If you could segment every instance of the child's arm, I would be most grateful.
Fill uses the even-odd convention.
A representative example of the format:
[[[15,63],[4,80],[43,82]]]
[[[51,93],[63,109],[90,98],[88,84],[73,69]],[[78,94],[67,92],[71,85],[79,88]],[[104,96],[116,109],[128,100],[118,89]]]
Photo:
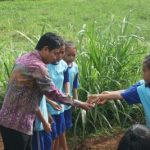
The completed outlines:
[[[47,96],[47,97],[56,101],[64,104],[69,105],[76,107],[79,107],[83,109],[88,110],[94,107],[93,106],[93,105],[86,102],[83,102],[79,100],[74,99],[73,102],[71,98],[66,96],[59,91],[55,86],[52,81],[46,68],[47,67],[43,67],[39,66],[41,67],[35,67],[34,69],[34,73],[32,69],[31,75],[34,79],[37,85],[37,86],[42,94]],[[33,109],[37,109],[38,107],[38,105],[34,105],[35,108]]]
[[[45,131],[49,133],[51,130],[51,125],[46,121],[41,112],[40,109],[37,109],[36,112],[37,117],[39,118],[43,125]]]
[[[73,97],[74,99],[78,99],[78,95],[77,91],[79,83],[78,82],[78,71],[73,82]]]
[[[124,91],[122,90],[118,90],[120,91],[114,91],[106,93],[101,93],[99,96],[97,103],[99,104],[103,104],[109,100],[113,100],[111,99],[116,100],[121,99],[119,100],[123,99],[122,95],[120,94]]]
[[[46,97],[46,101],[51,104],[53,108],[59,111],[63,108],[56,102],[51,100]]]
[[[69,96],[70,90],[70,86],[69,82],[67,82],[64,84],[65,94],[67,96]]]
[[[104,104],[106,101],[114,99],[114,100],[119,99],[123,99],[129,104],[134,104],[141,103],[141,102],[137,89],[138,86],[140,86],[140,84],[134,84],[134,85],[125,90],[114,91],[110,92],[106,91],[101,93],[102,94],[98,94],[90,95],[88,98],[88,102],[91,103],[95,103]]]
[[[78,99],[78,95],[77,88],[74,88],[73,91],[73,97],[74,99]]]
[[[64,84],[63,82],[64,86],[64,91],[66,96],[69,96],[70,92],[70,85],[69,80],[69,76],[68,67],[64,73]]]
[[[122,95],[120,94],[124,91],[123,90],[119,90],[117,91],[110,91],[112,92],[108,91],[103,92],[100,94],[93,94],[88,96],[88,102],[91,103],[97,103],[102,104],[106,103],[106,101],[110,100],[114,99],[112,100],[123,99]]]
[[[51,114],[49,112],[48,115],[48,120],[51,125],[54,121]]]

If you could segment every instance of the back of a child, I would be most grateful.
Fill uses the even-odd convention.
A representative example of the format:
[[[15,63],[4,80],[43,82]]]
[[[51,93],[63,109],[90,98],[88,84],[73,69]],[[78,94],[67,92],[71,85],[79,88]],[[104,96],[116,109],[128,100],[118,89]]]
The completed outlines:
[[[134,125],[128,129],[128,130],[122,138],[119,143],[118,148],[117,150],[150,150],[150,129],[145,126],[139,124],[135,124],[137,125]]]

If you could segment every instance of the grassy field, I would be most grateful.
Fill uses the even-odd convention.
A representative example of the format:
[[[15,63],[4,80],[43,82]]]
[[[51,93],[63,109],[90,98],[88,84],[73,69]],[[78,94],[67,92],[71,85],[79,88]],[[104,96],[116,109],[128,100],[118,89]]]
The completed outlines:
[[[63,0],[35,1],[28,1],[18,0],[14,1],[0,1],[0,37],[1,43],[4,42],[4,45],[8,46],[12,40],[15,44],[14,47],[20,50],[25,49],[26,47],[30,49],[30,47],[19,35],[16,31],[20,31],[26,34],[30,37],[40,35],[40,34],[45,26],[45,31],[49,31],[58,32],[66,38],[76,40],[77,38],[77,34],[81,28],[83,24],[92,24],[95,20],[100,25],[105,25],[109,24],[112,16],[114,15],[115,20],[119,22],[128,14],[131,9],[133,11],[131,17],[130,21],[132,24],[140,27],[146,39],[149,40],[149,36],[148,36],[150,32],[148,28],[150,24],[149,19],[150,21],[150,10],[149,12],[150,5],[149,0],[132,0],[127,2],[126,0],[107,0],[109,1],[103,0]]]
[[[141,62],[145,54],[147,53],[150,46],[150,9],[149,11],[150,5],[149,0],[132,0],[128,1],[124,0],[60,0],[39,1],[41,0],[29,1],[18,0],[14,1],[0,1],[0,63],[1,67],[0,72],[0,97],[3,97],[7,84],[7,80],[15,59],[19,55],[34,48],[37,41],[41,34],[48,31],[55,32],[61,35],[66,39],[72,40],[77,43],[79,56],[78,57],[78,62],[80,73],[80,99],[85,100],[88,93],[96,93],[105,90],[110,90],[121,88],[125,88],[137,80],[141,78],[140,71]],[[97,107],[89,112],[87,113],[86,126],[85,124],[84,117],[81,112],[77,111],[75,114],[75,128],[74,133],[79,130],[79,125],[83,135],[86,133],[97,132],[97,130],[107,128],[112,128],[112,126],[127,126],[134,121],[143,120],[143,112],[140,106],[136,106],[130,107],[117,101],[116,103],[112,102],[104,107]]]

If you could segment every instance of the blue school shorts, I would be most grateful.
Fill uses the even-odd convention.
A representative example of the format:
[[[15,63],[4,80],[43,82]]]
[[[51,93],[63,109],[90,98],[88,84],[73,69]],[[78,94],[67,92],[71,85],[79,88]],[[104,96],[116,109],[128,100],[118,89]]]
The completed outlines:
[[[53,141],[57,136],[58,136],[64,133],[66,128],[65,126],[65,122],[64,113],[62,113],[58,115],[52,115],[53,120],[52,127],[52,132],[51,133]]]
[[[53,121],[51,125],[52,132],[51,133],[52,140],[54,140],[59,136],[57,134],[56,123],[53,118]],[[52,117],[53,117],[53,116],[52,115]]]
[[[73,125],[72,120],[72,109],[71,108],[69,109],[64,111],[65,122],[66,130],[70,129]]]
[[[52,141],[51,132],[48,133],[44,131],[35,131],[33,132],[32,141],[32,149],[35,150],[51,150],[52,145]]]

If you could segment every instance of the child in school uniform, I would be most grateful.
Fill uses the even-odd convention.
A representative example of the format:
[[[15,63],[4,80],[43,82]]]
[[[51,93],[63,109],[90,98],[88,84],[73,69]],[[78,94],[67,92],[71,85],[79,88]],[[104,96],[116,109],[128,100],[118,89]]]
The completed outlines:
[[[2,107],[0,111],[0,127],[1,133],[3,140],[4,145],[4,149],[11,150],[32,150],[32,143],[33,123],[35,119],[35,115],[39,108],[39,102],[42,98],[43,95],[45,95],[49,98],[55,101],[82,108],[86,110],[93,108],[93,105],[75,99],[73,100],[63,94],[56,88],[52,82],[50,77],[49,77],[47,68],[46,64],[52,63],[57,61],[57,57],[60,55],[60,51],[65,49],[64,41],[63,41],[62,37],[50,32],[48,32],[41,36],[41,37],[37,44],[36,48],[32,51],[23,55],[16,59],[15,64],[13,69],[8,83],[8,87],[5,95]]]
[[[52,127],[52,131],[51,136],[52,134],[52,138],[54,141],[53,146],[53,150],[56,150],[61,146],[63,150],[67,150],[68,149],[66,143],[66,139],[64,139],[64,135],[63,135],[65,131],[66,127],[65,127],[64,110],[64,105],[59,103],[57,103],[61,106],[61,110],[55,110],[48,102],[47,104],[48,112],[52,115],[53,121]],[[56,62],[58,63],[48,64],[48,70],[53,82],[58,89],[62,92],[63,92],[63,87],[65,86],[67,88],[69,82],[68,80],[68,76],[67,69],[68,67],[65,61],[63,60],[61,60],[63,56],[64,56],[65,50],[60,57],[60,60],[60,61]]]
[[[35,150],[51,150],[52,146],[52,138],[51,134],[52,126],[51,128],[52,119],[50,123],[49,119],[51,118],[50,114],[48,114],[47,105],[46,106],[46,101],[51,104],[54,109],[59,110],[61,109],[59,105],[55,102],[50,100],[44,95],[41,101],[40,102],[39,107],[39,111],[40,112],[36,113],[36,119],[35,119],[33,128],[34,130],[32,138],[32,149]]]
[[[73,42],[69,41],[65,43],[65,54],[64,58],[63,58],[68,65],[69,82],[70,90],[68,94],[75,99],[78,99],[77,89],[78,87],[78,66],[75,62],[76,54],[77,54],[77,50]],[[73,124],[72,123],[72,111],[71,106],[69,106],[65,105],[64,109],[65,109],[64,113],[65,119],[66,130],[71,128]]]
[[[150,129],[150,55],[149,55],[145,57],[143,64],[143,79],[145,80],[141,80],[129,88],[125,90],[113,91],[107,91],[103,92],[100,94],[94,94],[89,96],[87,102],[92,103],[97,102],[95,103],[103,104],[110,100],[124,99],[128,104],[134,104],[141,103],[144,109],[146,122],[147,127],[149,127]]]
[[[52,142],[51,133],[45,129],[44,124],[42,121],[42,119],[41,121],[39,116],[38,118],[38,114],[37,116],[34,123],[34,130],[32,138],[32,149],[35,150],[51,150],[51,144]],[[42,100],[41,100],[39,105],[40,111],[43,116],[43,119],[45,120],[45,121],[43,121],[48,123],[48,113],[46,105],[46,98],[47,97],[43,96]]]

